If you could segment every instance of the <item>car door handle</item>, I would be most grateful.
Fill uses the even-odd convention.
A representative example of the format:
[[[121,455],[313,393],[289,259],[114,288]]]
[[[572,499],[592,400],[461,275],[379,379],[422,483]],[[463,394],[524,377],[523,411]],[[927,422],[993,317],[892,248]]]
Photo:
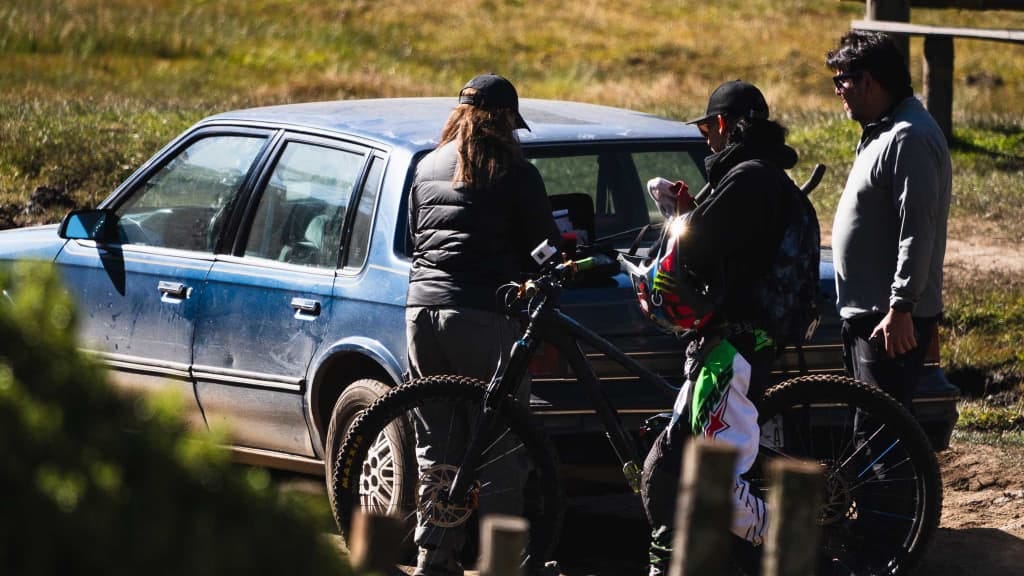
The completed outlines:
[[[188,287],[182,282],[160,281],[158,284],[158,289],[162,294],[163,296],[180,299],[186,298],[188,294]]]
[[[321,309],[321,305],[319,301],[315,300],[296,297],[291,300],[291,307],[296,310],[297,315],[302,314],[315,315],[319,315]]]

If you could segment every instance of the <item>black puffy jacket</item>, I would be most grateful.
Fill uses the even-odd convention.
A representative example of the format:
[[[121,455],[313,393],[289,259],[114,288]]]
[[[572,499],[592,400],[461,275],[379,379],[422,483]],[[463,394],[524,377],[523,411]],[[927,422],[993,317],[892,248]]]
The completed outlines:
[[[495,298],[498,287],[521,276],[531,265],[530,251],[546,238],[557,244],[559,237],[541,176],[535,167],[528,163],[509,169],[484,189],[473,189],[452,184],[457,162],[457,143],[451,142],[430,153],[418,164],[409,202],[409,224],[413,245],[413,257],[406,306],[467,307],[501,312],[503,305]]]

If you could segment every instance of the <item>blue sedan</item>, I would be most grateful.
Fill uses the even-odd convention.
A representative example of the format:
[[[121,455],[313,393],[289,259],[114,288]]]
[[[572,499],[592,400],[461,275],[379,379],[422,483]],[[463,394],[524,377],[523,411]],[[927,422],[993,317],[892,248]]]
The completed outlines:
[[[337,101],[258,108],[217,114],[197,123],[146,162],[95,209],[74,212],[60,224],[0,232],[0,260],[31,258],[55,262],[81,310],[81,346],[109,366],[115,384],[133,393],[175,389],[186,399],[189,420],[198,428],[227,425],[232,449],[241,461],[322,474],[330,429],[343,432],[360,409],[403,379],[406,368],[404,305],[409,264],[405,201],[417,160],[433,147],[455,99],[448,98]],[[654,175],[686,180],[694,191],[703,186],[706,144],[694,127],[639,112],[580,103],[525,99],[520,107],[533,132],[519,132],[525,151],[543,175],[553,206],[567,208],[580,235],[623,250],[636,242],[642,253],[655,237],[638,231],[662,218],[643,186]],[[679,378],[682,351],[641,316],[628,278],[623,275],[583,285],[566,293],[563,309],[671,381]],[[551,430],[566,438],[586,438],[599,428],[593,414],[568,387],[574,378],[564,362],[549,352],[536,361],[533,407]],[[672,400],[620,372],[618,366],[594,357],[595,371],[606,380],[608,396],[632,426],[670,406]],[[822,310],[829,312],[815,340],[802,351],[808,371],[842,372],[831,262],[822,258]],[[922,389],[918,415],[940,446],[955,422],[955,390],[933,366]],[[788,350],[777,365],[780,376],[797,370],[797,350]],[[601,455],[575,450],[562,460],[591,463]]]

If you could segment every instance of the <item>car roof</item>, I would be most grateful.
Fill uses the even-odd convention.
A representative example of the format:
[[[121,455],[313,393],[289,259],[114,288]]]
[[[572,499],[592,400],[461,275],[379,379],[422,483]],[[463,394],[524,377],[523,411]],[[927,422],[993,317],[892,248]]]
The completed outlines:
[[[208,117],[203,122],[253,122],[343,133],[414,150],[434,147],[447,116],[458,103],[454,98],[398,98],[347,100],[279,105],[231,111]],[[701,139],[697,129],[678,121],[626,109],[577,102],[536,99],[521,99],[519,109],[532,130],[517,132],[523,145],[563,142],[668,139]]]

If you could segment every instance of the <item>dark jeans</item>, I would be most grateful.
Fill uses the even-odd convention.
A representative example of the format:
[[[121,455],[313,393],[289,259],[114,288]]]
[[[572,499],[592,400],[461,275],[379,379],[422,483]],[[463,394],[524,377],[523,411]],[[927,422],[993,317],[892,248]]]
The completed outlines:
[[[909,352],[891,359],[886,356],[884,349],[869,341],[872,332],[885,315],[878,313],[874,313],[843,320],[842,329],[845,368],[848,376],[879,387],[904,405],[913,413],[912,400],[914,391],[921,376],[925,355],[930,345],[930,339],[939,317],[913,318],[917,341],[917,347]]]

